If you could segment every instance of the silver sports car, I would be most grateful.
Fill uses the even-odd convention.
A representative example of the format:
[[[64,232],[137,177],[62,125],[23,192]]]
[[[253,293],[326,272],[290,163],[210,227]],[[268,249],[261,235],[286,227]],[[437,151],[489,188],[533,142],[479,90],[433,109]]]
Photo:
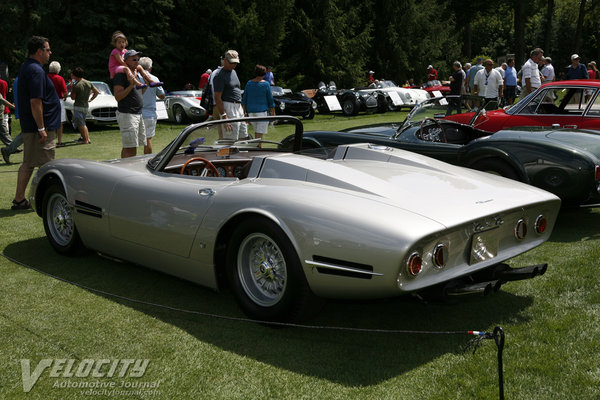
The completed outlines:
[[[171,274],[213,288],[228,284],[244,312],[256,320],[293,321],[308,315],[320,298],[378,298],[428,291],[450,295],[497,290],[506,281],[529,278],[545,272],[545,264],[513,269],[503,262],[543,243],[550,236],[560,205],[560,199],[546,191],[498,176],[450,165],[421,155],[387,147],[359,144],[340,146],[327,155],[299,151],[303,131],[301,122],[291,116],[268,117],[279,122],[270,128],[268,137],[296,134],[295,149],[284,148],[276,142],[254,139],[232,141],[240,124],[260,122],[259,118],[213,121],[188,126],[159,154],[100,162],[76,159],[57,159],[42,166],[33,180],[30,196],[52,246],[61,254],[74,254],[86,248]]]
[[[185,90],[179,91],[168,92],[164,101],[164,104],[168,115],[168,119],[177,123],[178,124],[183,124],[189,121],[196,122],[205,120],[208,116],[205,109],[200,104],[202,96],[202,90]]]

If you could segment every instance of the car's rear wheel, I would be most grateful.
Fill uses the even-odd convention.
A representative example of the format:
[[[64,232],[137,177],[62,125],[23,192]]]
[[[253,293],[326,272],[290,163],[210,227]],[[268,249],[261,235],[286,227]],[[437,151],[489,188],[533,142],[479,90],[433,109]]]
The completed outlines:
[[[43,223],[47,238],[54,249],[61,254],[70,255],[75,255],[81,253],[84,248],[74,221],[71,207],[69,204],[62,186],[60,182],[52,182],[45,192],[43,198],[42,207],[42,215]]]
[[[518,181],[521,181],[521,178],[515,169],[510,165],[504,161],[496,158],[489,158],[480,160],[470,165],[470,168],[502,176],[503,177],[511,179]]]
[[[252,217],[239,224],[233,233],[227,249],[227,269],[229,282],[238,303],[245,313],[252,318],[262,321],[288,322],[302,319],[311,308],[311,304],[315,298],[309,288],[298,257],[290,241],[281,229],[272,221],[259,217]]]
[[[178,124],[182,124],[186,123],[187,119],[187,117],[184,110],[182,106],[176,104],[176,105],[173,106],[173,111],[175,122]]]

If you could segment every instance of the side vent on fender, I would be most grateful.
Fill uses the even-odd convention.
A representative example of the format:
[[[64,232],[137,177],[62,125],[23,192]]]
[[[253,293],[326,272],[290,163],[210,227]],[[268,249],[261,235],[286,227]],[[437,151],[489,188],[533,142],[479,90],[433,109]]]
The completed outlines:
[[[373,266],[325,257],[314,255],[312,260],[306,260],[305,262],[313,267],[320,273],[324,274],[341,276],[362,279],[372,279],[373,276],[383,276],[383,274],[373,272]]]

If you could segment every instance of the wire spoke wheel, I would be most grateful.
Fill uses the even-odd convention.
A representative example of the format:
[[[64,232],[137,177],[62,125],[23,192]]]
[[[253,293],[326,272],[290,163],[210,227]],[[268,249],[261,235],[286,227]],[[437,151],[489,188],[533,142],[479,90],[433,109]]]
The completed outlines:
[[[69,206],[64,196],[63,196],[58,193],[54,193],[48,200],[47,209],[47,220],[50,233],[56,242],[61,246],[65,246],[73,239],[74,231],[74,226],[73,217]]]
[[[287,269],[284,255],[275,242],[269,237],[261,233],[254,233],[245,238],[241,244],[238,254],[237,267],[237,272],[243,289],[249,298],[258,305],[265,307],[273,306],[279,302],[285,293],[287,281]]]

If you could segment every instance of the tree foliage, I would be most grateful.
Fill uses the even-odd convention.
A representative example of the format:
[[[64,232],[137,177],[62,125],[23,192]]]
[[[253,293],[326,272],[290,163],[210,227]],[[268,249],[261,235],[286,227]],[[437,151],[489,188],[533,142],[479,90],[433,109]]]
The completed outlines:
[[[112,46],[109,40],[113,31],[121,30],[128,36],[129,47],[145,53],[154,60],[154,72],[167,83],[167,90],[178,89],[188,82],[195,84],[206,69],[217,67],[224,51],[231,48],[239,51],[242,61],[237,70],[242,83],[251,78],[255,64],[274,65],[278,83],[297,89],[316,87],[317,82],[333,80],[342,88],[364,84],[367,70],[374,70],[377,78],[393,79],[399,83],[410,77],[422,82],[428,64],[434,65],[442,78],[449,76],[453,60],[470,61],[476,54],[490,54],[496,60],[514,53],[518,62],[524,62],[533,47],[543,47],[546,55],[552,56],[558,71],[567,65],[571,54],[578,53],[584,62],[600,58],[600,0],[550,0],[466,2],[455,0],[364,0],[360,2],[348,0],[274,0],[263,4],[247,0],[203,0],[131,0],[126,3],[115,0],[0,1],[0,12],[4,22],[0,28],[0,63],[7,63],[12,78],[26,55],[26,41],[33,34],[49,37],[53,53],[52,58],[62,63],[64,76],[74,66],[82,66],[90,79],[108,80],[107,62]]]

